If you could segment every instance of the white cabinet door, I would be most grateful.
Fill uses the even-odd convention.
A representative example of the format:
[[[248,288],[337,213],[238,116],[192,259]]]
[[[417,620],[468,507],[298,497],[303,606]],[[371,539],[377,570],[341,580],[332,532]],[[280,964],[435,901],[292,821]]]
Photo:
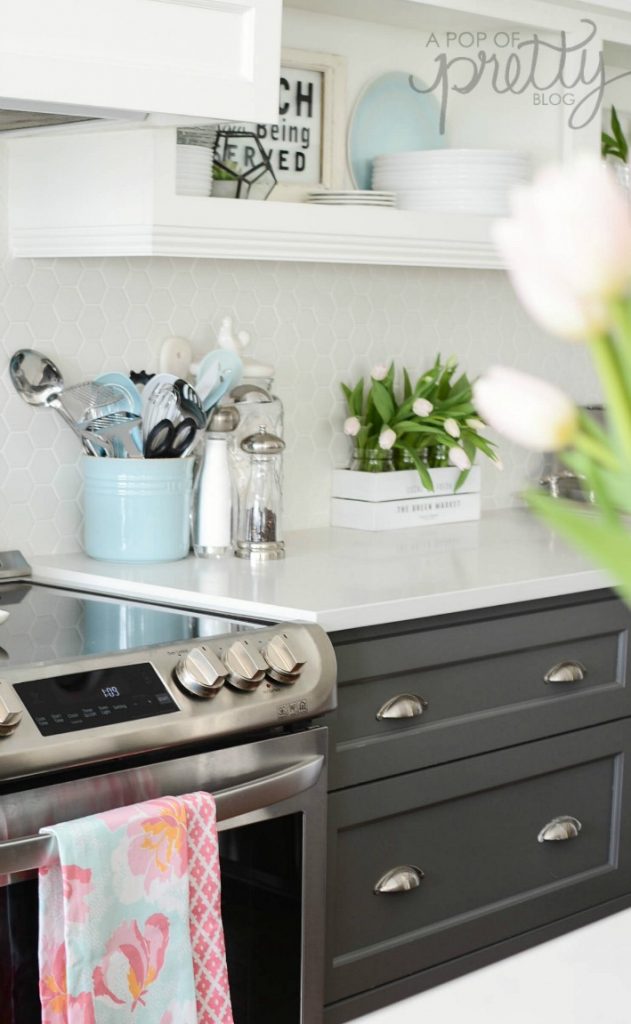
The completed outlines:
[[[0,95],[19,108],[76,107],[241,120],[273,120],[277,115],[277,100],[282,0],[0,0]]]

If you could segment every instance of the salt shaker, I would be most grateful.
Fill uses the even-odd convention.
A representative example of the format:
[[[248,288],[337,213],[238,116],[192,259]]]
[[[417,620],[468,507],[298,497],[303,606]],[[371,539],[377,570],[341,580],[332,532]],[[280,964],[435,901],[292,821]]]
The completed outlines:
[[[193,504],[193,547],[197,557],[217,557],[227,554],[232,547],[233,489],[228,446],[230,435],[239,423],[239,415],[233,405],[216,408],[209,421],[201,463],[195,484]]]
[[[264,424],[257,431],[242,440],[241,449],[249,457],[250,469],[247,487],[240,497],[235,554],[239,557],[260,561],[283,558],[285,553],[281,522],[282,508],[282,455],[285,445],[284,440],[269,432]]]

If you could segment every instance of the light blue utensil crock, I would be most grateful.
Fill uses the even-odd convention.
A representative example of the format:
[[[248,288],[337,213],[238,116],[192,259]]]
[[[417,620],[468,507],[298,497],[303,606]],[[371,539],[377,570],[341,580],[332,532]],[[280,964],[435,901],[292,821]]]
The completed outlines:
[[[176,560],[187,556],[190,545],[190,514],[194,458],[154,459],[122,459],[85,456],[82,461],[84,488],[84,549],[89,556],[100,560],[126,562],[154,562]]]

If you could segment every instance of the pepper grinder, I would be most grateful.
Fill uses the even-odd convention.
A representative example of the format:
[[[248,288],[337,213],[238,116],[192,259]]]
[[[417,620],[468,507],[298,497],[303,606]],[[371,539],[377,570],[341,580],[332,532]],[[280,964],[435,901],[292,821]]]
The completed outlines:
[[[282,455],[285,445],[283,440],[270,432],[263,424],[255,433],[243,439],[240,446],[249,459],[248,484],[239,499],[239,511],[235,554],[239,557],[259,561],[284,558],[285,546],[282,537],[281,517],[282,513]]]
[[[204,448],[194,491],[193,518],[193,544],[195,555],[199,557],[219,557],[229,552],[232,546],[233,483],[230,469],[229,438],[239,423],[239,414],[234,406],[217,407],[208,422]]]

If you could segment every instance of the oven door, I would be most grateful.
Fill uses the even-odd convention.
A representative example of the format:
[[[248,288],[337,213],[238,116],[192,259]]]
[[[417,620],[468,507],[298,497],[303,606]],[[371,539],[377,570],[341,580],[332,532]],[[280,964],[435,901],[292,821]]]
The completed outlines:
[[[322,1020],[326,793],[326,729],[320,728],[218,750],[111,772],[94,772],[88,777],[30,788],[32,780],[10,792],[0,791],[0,999],[2,1024],[41,1024],[37,967],[38,905],[36,869],[51,857],[53,839],[36,834],[41,827],[151,798],[203,790],[216,797],[222,879],[222,908],[235,1024],[316,1024]]]

